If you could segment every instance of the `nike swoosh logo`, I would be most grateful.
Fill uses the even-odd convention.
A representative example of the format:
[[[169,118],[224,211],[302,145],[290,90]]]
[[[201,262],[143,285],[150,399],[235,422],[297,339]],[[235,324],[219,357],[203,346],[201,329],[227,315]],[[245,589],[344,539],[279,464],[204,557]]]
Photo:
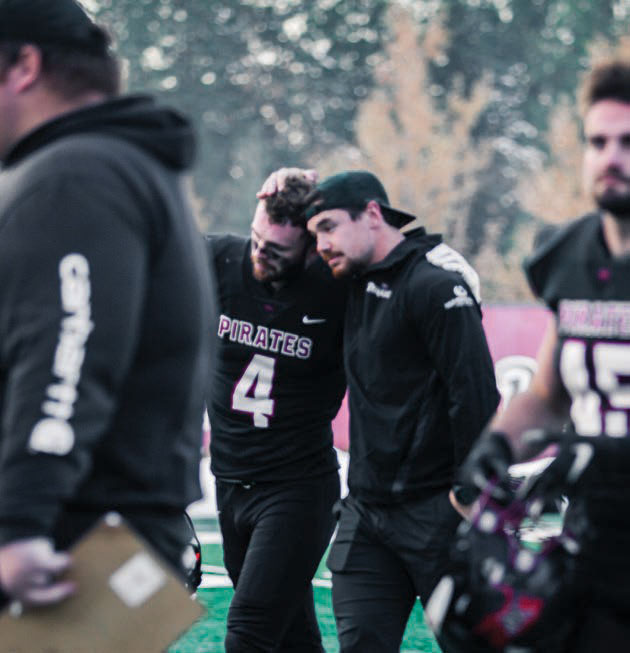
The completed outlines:
[[[306,315],[304,315],[302,319],[303,324],[308,325],[318,324],[325,323],[327,319],[319,318],[310,318]]]

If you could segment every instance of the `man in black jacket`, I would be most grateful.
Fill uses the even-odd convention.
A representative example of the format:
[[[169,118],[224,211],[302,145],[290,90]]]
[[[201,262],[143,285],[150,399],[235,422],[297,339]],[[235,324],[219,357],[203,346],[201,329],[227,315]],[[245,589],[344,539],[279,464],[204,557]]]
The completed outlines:
[[[344,360],[349,393],[350,431],[349,495],[340,503],[338,531],[327,562],[333,574],[333,600],[341,651],[397,651],[416,596],[426,600],[447,565],[449,544],[460,519],[449,500],[455,472],[499,402],[493,368],[482,326],[480,306],[460,275],[432,265],[426,255],[442,241],[439,236],[428,236],[421,227],[403,235],[399,229],[414,218],[389,206],[386,192],[374,174],[357,170],[329,177],[318,185],[307,213],[309,231],[317,238],[317,249],[337,278],[351,278],[344,330]]]
[[[75,590],[59,577],[71,561],[63,551],[106,511],[119,511],[185,576],[187,561],[183,560],[191,534],[184,508],[201,495],[198,478],[201,420],[208,351],[206,332],[212,301],[205,255],[181,181],[193,158],[194,140],[189,123],[173,111],[157,107],[150,98],[118,97],[119,73],[106,36],[73,0],[0,0],[0,232],[0,389],[2,420],[0,435],[0,585],[5,594],[28,604],[44,604],[60,600]]]

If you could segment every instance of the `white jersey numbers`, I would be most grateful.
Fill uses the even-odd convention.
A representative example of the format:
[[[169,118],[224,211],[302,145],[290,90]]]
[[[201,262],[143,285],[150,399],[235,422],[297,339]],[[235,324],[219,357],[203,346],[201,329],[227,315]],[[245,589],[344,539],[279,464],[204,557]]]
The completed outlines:
[[[592,359],[593,379],[589,373],[587,344],[580,340],[568,340],[563,344],[560,362],[560,368],[562,379],[572,399],[571,416],[577,432],[585,436],[595,436],[604,433],[612,437],[623,437],[628,435],[628,418],[630,407],[630,345],[621,343],[597,342],[592,346]]]
[[[276,359],[272,357],[255,354],[237,383],[232,394],[232,409],[252,415],[254,426],[266,429],[269,425],[269,417],[273,415],[275,401],[270,398],[274,376]]]

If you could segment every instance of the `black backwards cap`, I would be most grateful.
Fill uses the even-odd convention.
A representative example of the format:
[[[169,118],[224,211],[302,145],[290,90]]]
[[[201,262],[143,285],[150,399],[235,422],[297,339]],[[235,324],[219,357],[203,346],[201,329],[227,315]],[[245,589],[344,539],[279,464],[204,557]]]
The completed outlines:
[[[0,41],[13,41],[31,43],[37,45],[56,45],[68,48],[105,54],[109,45],[109,39],[105,32],[95,25],[78,2],[74,0],[0,0]]]
[[[393,208],[389,204],[389,199],[383,186],[376,176],[367,171],[347,171],[326,178],[315,187],[313,199],[306,211],[307,220],[324,211],[334,209],[363,210],[369,201],[376,201],[381,208],[383,216],[389,224],[398,228],[414,220],[415,216]]]

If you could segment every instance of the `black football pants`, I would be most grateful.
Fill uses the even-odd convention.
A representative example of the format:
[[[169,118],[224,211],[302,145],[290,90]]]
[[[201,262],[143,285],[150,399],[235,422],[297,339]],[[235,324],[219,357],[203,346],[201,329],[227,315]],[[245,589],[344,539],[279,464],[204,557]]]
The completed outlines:
[[[630,649],[630,612],[622,613],[610,608],[593,603],[588,609],[581,613],[579,623],[565,650],[565,653],[624,653]]]
[[[339,515],[339,527],[326,564],[333,573],[333,606],[336,620],[341,653],[381,653],[398,652],[409,616],[417,596],[424,602],[448,567],[450,546],[461,518],[451,505],[446,491],[427,499],[386,506],[367,505],[349,496],[338,504],[336,511]]]
[[[339,474],[335,471],[317,478],[281,483],[262,483],[251,486],[218,480],[216,484],[219,519],[223,540],[225,566],[236,589],[228,613],[225,646],[226,653],[265,652],[323,653],[320,633],[315,614],[311,582],[334,530],[333,505],[340,495]]]
[[[568,653],[620,653],[630,651],[630,567],[627,560],[628,548],[606,546],[605,540],[590,554],[579,558],[576,572],[579,600],[575,615],[575,628],[564,651]],[[603,539],[611,542],[621,539],[622,533],[607,532]]]

